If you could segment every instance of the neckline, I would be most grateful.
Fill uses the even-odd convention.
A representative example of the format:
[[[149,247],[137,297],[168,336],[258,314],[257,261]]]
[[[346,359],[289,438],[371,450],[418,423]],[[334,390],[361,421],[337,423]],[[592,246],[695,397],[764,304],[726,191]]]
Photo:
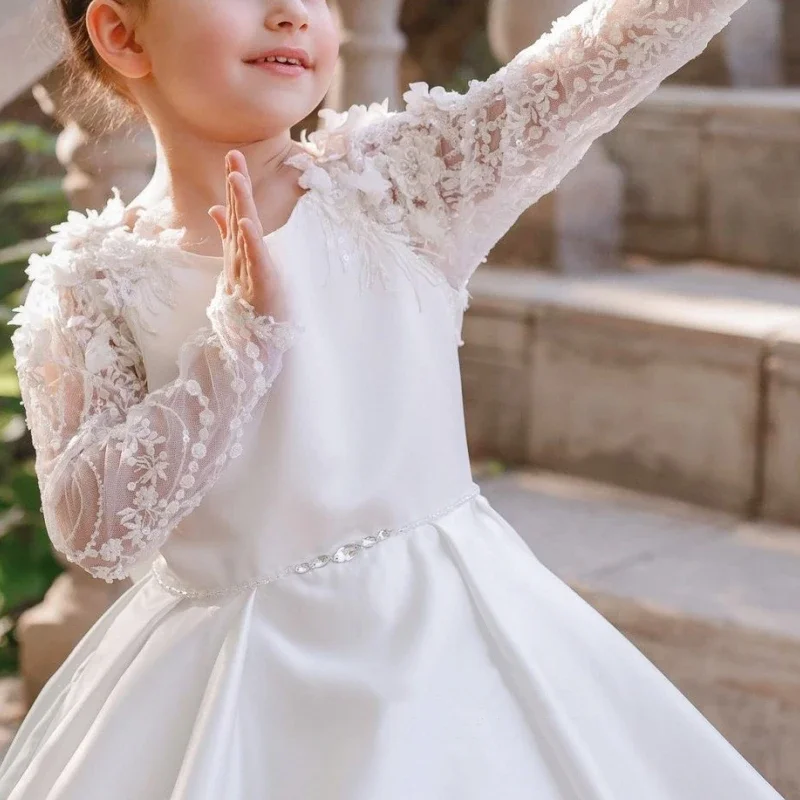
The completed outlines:
[[[132,225],[126,222],[127,209],[118,187],[113,186],[111,195],[102,211],[87,211],[87,220],[109,231],[116,230],[118,235],[149,248],[164,248],[183,260],[219,270],[224,260],[224,256],[210,256],[191,252],[182,248],[180,243],[185,233],[185,228],[159,228],[157,222],[162,203],[140,213]],[[286,222],[263,237],[266,242],[278,236],[292,225],[309,195],[313,194],[314,187],[303,183],[305,172],[308,167],[307,163],[300,167],[297,162],[291,165],[292,159],[314,159],[314,155],[303,142],[295,142],[301,146],[298,151],[288,156],[285,162],[299,170],[298,185],[306,189],[295,203]],[[71,216],[77,213],[71,210]]]
[[[312,189],[307,189],[297,200],[285,223],[272,231],[264,235],[263,241],[268,242],[281,234],[289,228],[293,223],[300,210],[300,208],[312,193]],[[177,243],[175,246],[180,254],[181,258],[211,267],[219,267],[224,260],[224,256],[212,256],[195,253],[182,249]]]

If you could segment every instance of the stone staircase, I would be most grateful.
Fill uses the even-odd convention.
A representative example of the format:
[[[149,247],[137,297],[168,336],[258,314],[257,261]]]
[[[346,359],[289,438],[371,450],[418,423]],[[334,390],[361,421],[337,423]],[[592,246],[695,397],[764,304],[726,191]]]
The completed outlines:
[[[472,305],[465,318],[462,366],[470,445],[473,455],[533,466],[678,499],[744,516],[800,524],[800,279],[698,261],[663,267],[630,260],[623,271],[589,278],[565,278],[542,272],[488,266],[472,277]]]

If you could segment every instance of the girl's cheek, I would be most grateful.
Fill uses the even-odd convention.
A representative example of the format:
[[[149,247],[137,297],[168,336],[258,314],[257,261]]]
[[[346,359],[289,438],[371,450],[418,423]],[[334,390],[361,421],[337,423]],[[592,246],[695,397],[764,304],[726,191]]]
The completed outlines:
[[[186,64],[196,76],[211,76],[215,74],[226,73],[231,69],[237,67],[247,54],[247,45],[239,43],[244,42],[240,21],[222,17],[196,28],[192,33],[191,40],[185,41],[181,52]]]
[[[317,57],[321,60],[325,60],[328,64],[335,63],[339,55],[340,45],[340,34],[338,29],[331,17],[320,24],[320,32],[316,39],[317,53]]]

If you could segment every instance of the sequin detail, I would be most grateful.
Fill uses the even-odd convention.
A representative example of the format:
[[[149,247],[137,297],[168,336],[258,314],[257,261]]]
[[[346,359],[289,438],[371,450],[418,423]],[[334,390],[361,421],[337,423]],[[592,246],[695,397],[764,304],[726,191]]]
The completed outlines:
[[[159,570],[157,562],[153,564],[151,571],[162,588],[175,595],[192,599],[207,599],[227,596],[265,585],[291,575],[304,574],[332,564],[343,564],[352,560],[362,552],[389,538],[393,538],[430,523],[444,516],[465,504],[480,494],[480,487],[475,487],[472,491],[453,503],[424,518],[395,529],[383,529],[354,541],[343,544],[332,551],[286,567],[271,575],[220,589],[210,590],[194,590],[169,583]]]

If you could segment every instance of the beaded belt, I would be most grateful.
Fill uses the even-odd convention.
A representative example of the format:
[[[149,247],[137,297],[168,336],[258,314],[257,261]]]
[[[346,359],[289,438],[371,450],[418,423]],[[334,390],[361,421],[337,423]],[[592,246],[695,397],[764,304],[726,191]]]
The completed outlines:
[[[345,543],[330,553],[319,555],[311,559],[284,568],[270,575],[220,589],[212,590],[195,590],[171,584],[160,571],[156,562],[151,566],[151,571],[162,588],[171,593],[183,597],[194,599],[203,599],[230,595],[271,583],[293,574],[303,574],[332,564],[349,562],[363,551],[371,548],[380,542],[393,538],[417,528],[431,523],[470,501],[480,493],[480,488],[476,486],[473,490],[456,501],[424,518],[395,529],[382,529],[371,535],[365,536],[356,541]]]

